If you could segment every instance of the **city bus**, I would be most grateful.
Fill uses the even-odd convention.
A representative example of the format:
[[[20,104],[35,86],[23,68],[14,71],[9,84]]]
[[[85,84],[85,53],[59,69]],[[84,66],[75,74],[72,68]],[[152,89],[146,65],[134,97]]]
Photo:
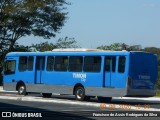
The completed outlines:
[[[156,95],[156,84],[158,77],[158,64],[157,55],[151,53],[139,51],[107,51],[87,49],[77,50],[76,49],[68,50],[61,49],[57,50],[42,52],[12,52],[7,54],[4,61],[5,63],[3,74],[3,89],[9,91],[18,91],[18,95],[25,95],[28,93],[41,93],[45,97],[51,97],[54,93],[58,94],[69,95],[75,95],[75,99],[81,101],[88,100],[92,97],[96,97],[100,101],[110,101],[114,97],[151,97]]]

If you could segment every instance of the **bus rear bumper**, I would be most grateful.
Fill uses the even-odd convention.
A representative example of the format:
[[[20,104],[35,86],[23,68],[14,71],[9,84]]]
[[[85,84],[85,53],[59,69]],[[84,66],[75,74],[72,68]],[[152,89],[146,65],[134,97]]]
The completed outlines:
[[[156,90],[140,89],[129,89],[128,88],[127,93],[124,97],[151,97],[156,96]]]

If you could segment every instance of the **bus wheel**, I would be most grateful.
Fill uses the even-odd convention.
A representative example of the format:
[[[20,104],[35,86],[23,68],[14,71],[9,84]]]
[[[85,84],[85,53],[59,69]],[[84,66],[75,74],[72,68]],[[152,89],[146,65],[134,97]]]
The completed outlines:
[[[112,97],[97,97],[99,102],[110,102],[112,99]]]
[[[75,96],[76,100],[81,101],[83,101],[85,98],[85,91],[83,87],[79,86],[75,89]]]
[[[26,95],[26,88],[24,84],[20,84],[18,88],[18,94],[21,95]]]
[[[42,93],[43,97],[48,98],[50,98],[52,95],[52,93]]]

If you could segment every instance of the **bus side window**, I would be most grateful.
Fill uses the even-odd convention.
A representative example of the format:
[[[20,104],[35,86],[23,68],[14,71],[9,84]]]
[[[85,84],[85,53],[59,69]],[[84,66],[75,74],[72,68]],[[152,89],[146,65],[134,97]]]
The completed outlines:
[[[126,58],[124,56],[120,56],[119,58],[118,67],[118,72],[123,73],[125,72],[125,64]]]
[[[63,56],[57,56],[56,58],[55,56],[55,61],[54,70],[57,71],[67,71],[68,67],[68,57],[66,56],[61,57]]]
[[[54,69],[54,57],[52,56],[48,56],[47,61],[47,66],[46,70],[49,71],[53,71]]]
[[[14,74],[15,73],[16,61],[14,60],[9,60],[5,62],[4,73],[4,74],[8,75],[6,74]]]
[[[110,65],[112,59],[112,72],[115,72],[116,66],[116,57],[114,56],[110,57],[110,56],[106,58],[105,63],[105,71],[110,72],[111,70],[111,66]]]
[[[85,56],[84,63],[84,71],[87,72],[100,72],[101,64],[101,57],[93,57],[87,56],[86,58]]]
[[[37,56],[36,61],[36,69],[39,70],[44,70],[45,62],[45,57],[43,56]]]
[[[73,71],[72,72],[74,71],[77,72],[81,72],[82,71],[83,57],[77,56],[71,56],[69,60],[69,71]]]
[[[19,60],[19,66],[18,67],[19,71],[23,71],[27,70],[27,57],[20,57]]]
[[[33,69],[33,63],[34,59],[33,56],[29,56],[28,59],[28,71],[32,71]]]

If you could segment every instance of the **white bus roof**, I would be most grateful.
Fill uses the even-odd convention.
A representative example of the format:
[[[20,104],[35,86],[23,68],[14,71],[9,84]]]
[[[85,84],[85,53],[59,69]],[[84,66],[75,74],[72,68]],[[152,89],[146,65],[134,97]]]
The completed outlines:
[[[54,49],[51,51],[58,52],[73,52],[71,51],[75,52],[73,51],[78,52],[80,52],[83,51],[81,52],[86,51],[90,51],[88,52],[95,51],[105,51],[103,50],[98,49],[86,48],[62,48],[58,49]]]

